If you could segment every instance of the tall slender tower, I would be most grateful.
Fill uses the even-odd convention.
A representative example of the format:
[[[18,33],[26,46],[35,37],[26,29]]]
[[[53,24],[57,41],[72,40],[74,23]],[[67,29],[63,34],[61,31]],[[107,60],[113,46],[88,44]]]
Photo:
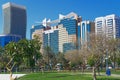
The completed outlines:
[[[26,21],[27,23],[26,14],[26,8],[23,6],[8,2],[9,3],[7,3],[2,6],[4,18],[4,32],[2,33],[7,34],[12,34],[19,35],[23,38],[26,38]]]

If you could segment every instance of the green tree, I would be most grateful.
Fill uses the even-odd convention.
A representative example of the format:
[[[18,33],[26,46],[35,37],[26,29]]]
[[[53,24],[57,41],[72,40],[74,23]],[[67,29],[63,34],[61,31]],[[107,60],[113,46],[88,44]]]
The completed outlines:
[[[65,58],[65,57],[64,53],[59,52],[56,56],[56,61],[57,63],[61,63],[64,68],[67,68],[68,66],[68,62]]]
[[[118,49],[116,53],[116,61],[118,65],[119,67],[120,65],[120,49]]]
[[[82,64],[82,59],[81,54],[77,51],[79,50],[72,50],[74,51],[69,51],[65,53],[65,59],[69,61],[70,67],[71,68],[73,68],[77,66],[81,66]]]
[[[47,46],[44,48],[44,52],[43,56],[45,63],[48,68],[49,71],[52,67],[52,65],[55,65],[56,61],[55,63],[56,60],[55,55],[52,50],[49,46]]]
[[[6,54],[4,54],[4,48],[2,47],[0,47],[0,71],[4,69],[4,73],[5,71],[5,67],[8,61],[9,61]]]
[[[119,50],[119,45],[120,45],[120,39],[110,39],[108,40],[108,45],[109,47],[108,46],[109,54],[110,54],[110,59],[111,59],[111,61],[113,62],[113,67],[115,69],[116,66],[115,66],[116,65],[116,61],[117,61],[117,56],[119,56],[118,51]],[[118,55],[117,54],[118,54]]]
[[[27,68],[29,65],[29,60],[28,59],[30,55],[28,51],[29,51],[28,46],[28,40],[26,39],[22,39],[17,43],[20,45],[20,49],[23,56],[23,61],[22,65],[25,65],[23,66]]]
[[[21,51],[23,55],[23,59],[26,67],[29,68],[31,68],[33,70],[37,64],[38,59],[41,57],[40,49],[41,45],[41,43],[39,43],[39,41],[35,39],[31,40],[23,39],[24,40],[20,40],[18,43],[21,47]]]
[[[106,50],[108,50],[107,39],[104,35],[100,35],[90,34],[90,38],[89,42],[85,43],[87,45],[83,46],[85,48],[81,48],[85,50],[83,51],[86,51],[86,54],[83,54],[86,56],[86,60],[88,64],[92,67],[93,67],[93,80],[94,80],[98,79],[96,77],[96,69],[100,70],[99,69],[100,64],[101,66],[101,58],[104,56],[106,56]]]
[[[20,64],[22,60],[22,56],[21,52],[19,48],[20,48],[18,44],[15,42],[11,42],[5,46],[5,53],[8,57],[9,60],[6,66],[7,69],[10,73],[10,80],[14,79],[12,77],[12,71],[15,65],[16,65]],[[20,58],[20,56],[21,56],[21,57]]]

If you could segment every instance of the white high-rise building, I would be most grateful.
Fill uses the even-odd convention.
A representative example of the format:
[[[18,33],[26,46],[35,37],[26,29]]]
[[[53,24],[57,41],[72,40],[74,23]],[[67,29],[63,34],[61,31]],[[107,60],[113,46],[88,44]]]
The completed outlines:
[[[104,29],[105,31],[105,21],[104,17],[99,17],[95,19],[95,33],[97,34],[101,34],[105,33]]]
[[[111,14],[113,15],[108,15],[104,17],[99,17],[95,19],[95,33],[98,34],[102,34],[109,38],[120,38],[120,17],[115,15],[116,14]]]

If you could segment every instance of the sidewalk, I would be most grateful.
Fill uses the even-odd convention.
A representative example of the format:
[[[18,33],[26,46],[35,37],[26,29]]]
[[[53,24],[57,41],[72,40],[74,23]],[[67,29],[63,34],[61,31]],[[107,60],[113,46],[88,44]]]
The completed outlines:
[[[10,75],[11,74],[0,74],[0,80],[11,80],[9,79]],[[18,78],[25,75],[26,74],[13,74],[13,78],[14,77],[18,76],[16,77]]]
[[[116,77],[120,77],[120,74],[111,74],[110,76]],[[100,73],[101,76],[108,76],[104,73]],[[92,76],[92,73],[88,73],[84,72],[86,73],[79,73],[82,74],[91,74]],[[95,74],[98,76],[98,73]]]
[[[116,77],[120,77],[120,75],[118,74],[111,74],[111,76]]]

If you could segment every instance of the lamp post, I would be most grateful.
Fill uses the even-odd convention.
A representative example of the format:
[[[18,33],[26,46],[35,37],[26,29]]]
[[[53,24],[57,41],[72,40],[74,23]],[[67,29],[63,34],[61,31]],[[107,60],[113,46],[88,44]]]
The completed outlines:
[[[106,50],[106,59],[105,57],[106,61],[106,71],[108,68],[108,50]]]
[[[108,58],[109,60],[110,56],[108,56],[108,50],[106,50],[106,75],[109,76],[111,75],[111,72],[108,66]]]
[[[109,67],[108,66],[108,58],[109,60],[110,56],[108,56],[108,50],[106,50],[106,59],[105,57],[106,63],[106,71]]]

